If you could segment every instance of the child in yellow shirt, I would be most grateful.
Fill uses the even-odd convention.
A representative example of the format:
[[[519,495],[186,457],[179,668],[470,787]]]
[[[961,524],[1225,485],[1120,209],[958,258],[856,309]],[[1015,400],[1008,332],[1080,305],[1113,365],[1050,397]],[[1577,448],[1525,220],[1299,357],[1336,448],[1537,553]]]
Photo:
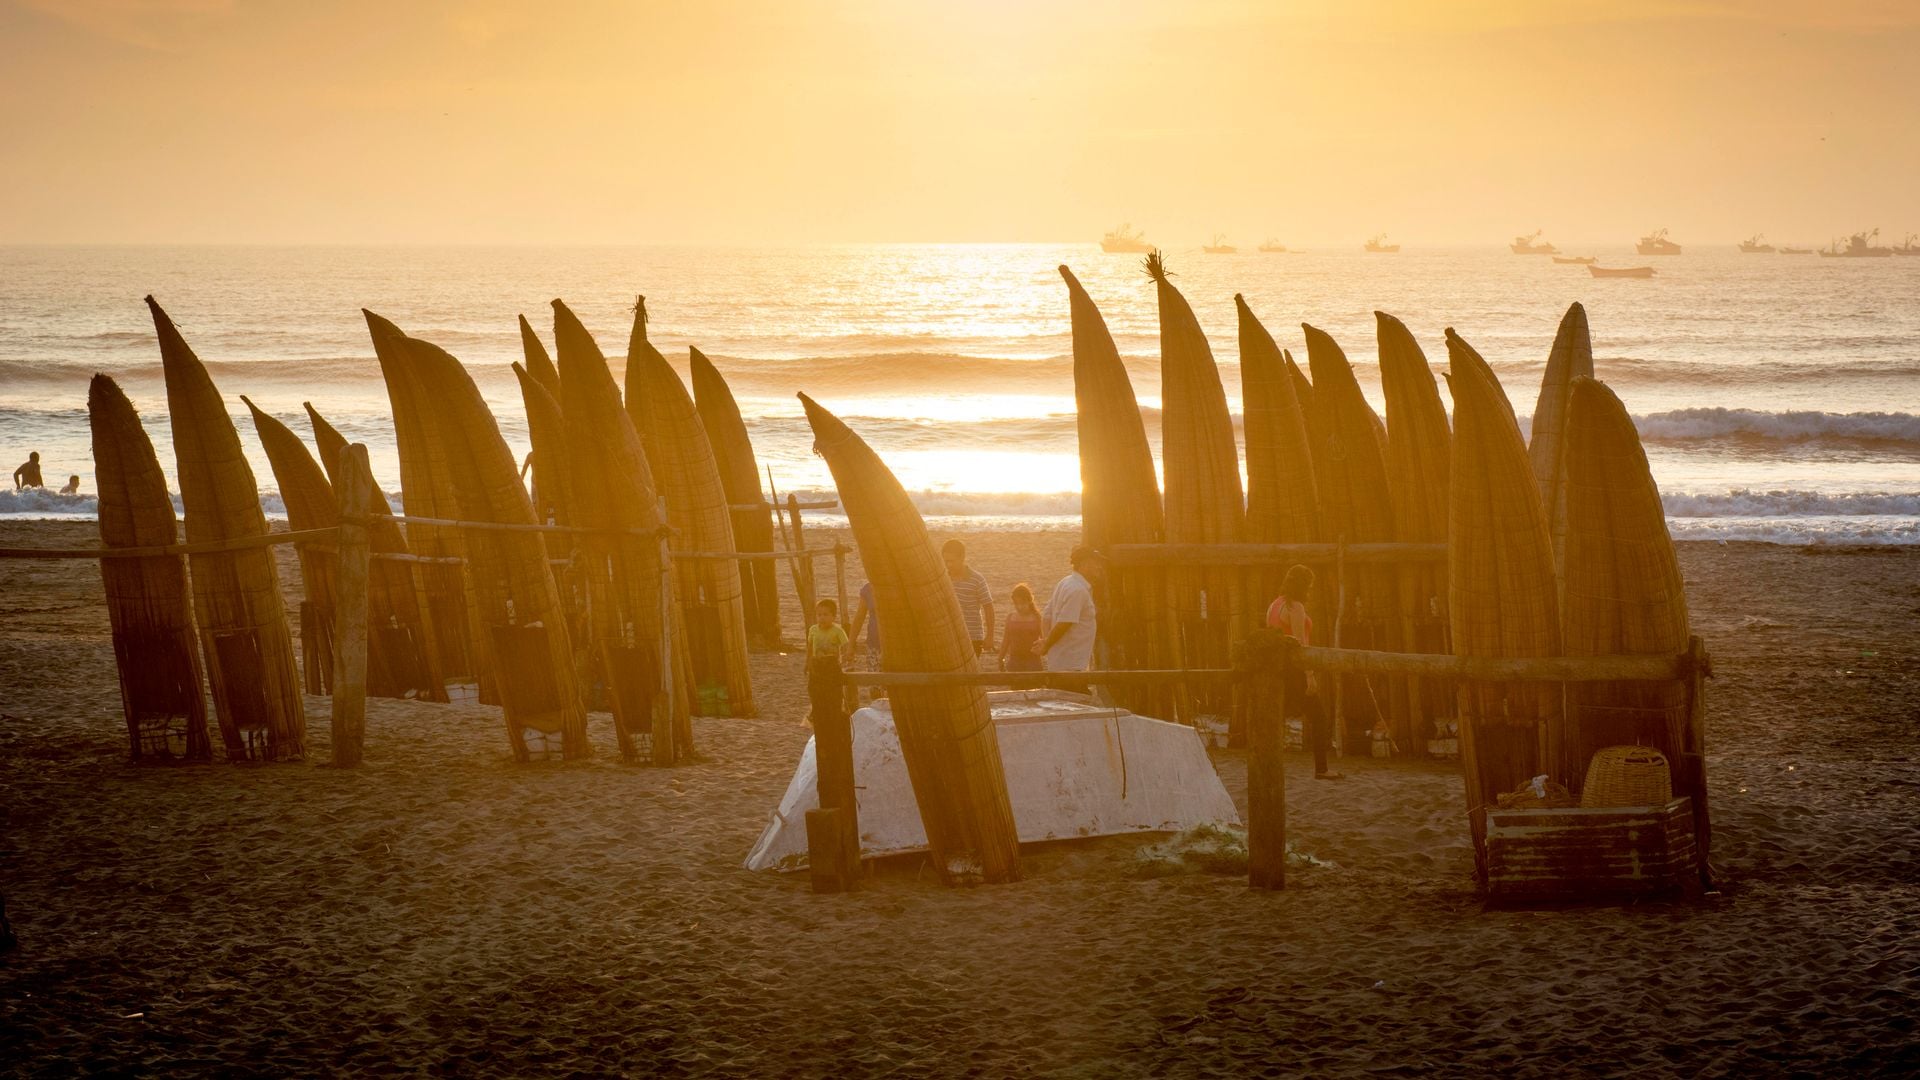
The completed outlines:
[[[841,708],[843,663],[850,657],[850,640],[846,630],[837,623],[837,602],[829,598],[820,600],[816,606],[816,623],[809,626],[807,632],[807,652],[808,694],[814,717],[822,716]]]

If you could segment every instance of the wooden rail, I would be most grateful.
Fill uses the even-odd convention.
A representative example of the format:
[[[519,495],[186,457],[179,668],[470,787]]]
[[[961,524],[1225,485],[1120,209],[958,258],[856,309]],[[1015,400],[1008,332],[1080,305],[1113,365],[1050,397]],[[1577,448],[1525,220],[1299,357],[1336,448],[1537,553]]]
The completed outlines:
[[[0,559],[73,559],[140,558],[220,552],[291,543],[308,543],[335,539],[339,531],[335,528],[322,528],[208,541],[138,547],[63,548],[0,548]]]
[[[1331,563],[1342,560],[1349,564],[1378,564],[1433,561],[1444,562],[1447,557],[1446,543],[1282,544],[1117,544],[1107,550],[1109,561],[1115,566],[1156,566],[1176,563],[1189,566],[1263,566],[1288,563]]]

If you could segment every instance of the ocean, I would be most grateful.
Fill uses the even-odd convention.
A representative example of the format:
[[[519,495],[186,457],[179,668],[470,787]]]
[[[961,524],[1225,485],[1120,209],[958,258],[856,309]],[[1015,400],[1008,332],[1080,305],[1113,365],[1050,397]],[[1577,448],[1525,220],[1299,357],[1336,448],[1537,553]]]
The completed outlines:
[[[360,310],[367,307],[466,362],[517,455],[529,446],[512,363],[521,357],[516,315],[525,314],[551,346],[551,298],[565,298],[621,371],[635,293],[646,294],[652,340],[685,374],[686,346],[699,346],[730,380],[760,457],[783,495],[831,490],[794,394],[803,390],[846,419],[890,464],[933,524],[962,528],[1053,527],[1078,523],[1078,481],[1067,292],[1055,268],[1070,265],[1100,306],[1129,365],[1157,450],[1159,393],[1155,294],[1137,256],[1103,254],[1096,245],[877,245],[788,248],[0,247],[0,462],[8,471],[37,449],[52,488],[79,474],[80,496],[0,491],[0,516],[86,518],[95,506],[85,391],[93,372],[114,375],[140,410],[169,475],[173,458],[156,342],[142,297],[151,292],[172,316],[227,397],[270,514],[281,506],[241,394],[306,436],[305,401],[370,450],[377,480],[392,492],[399,475],[389,409]],[[1654,280],[1593,280],[1583,268],[1491,247],[1368,254],[1352,249],[1222,256],[1172,248],[1167,261],[1210,337],[1232,407],[1239,412],[1235,292],[1303,362],[1302,320],[1339,339],[1377,409],[1381,406],[1372,312],[1397,314],[1419,337],[1437,373],[1446,370],[1443,330],[1452,326],[1491,361],[1525,426],[1559,318],[1572,300],[1587,305],[1598,372],[1635,414],[1676,537],[1834,544],[1920,544],[1920,258],[1857,260],[1738,253],[1731,244],[1648,260],[1619,245],[1579,248],[1607,265],[1657,265]]]

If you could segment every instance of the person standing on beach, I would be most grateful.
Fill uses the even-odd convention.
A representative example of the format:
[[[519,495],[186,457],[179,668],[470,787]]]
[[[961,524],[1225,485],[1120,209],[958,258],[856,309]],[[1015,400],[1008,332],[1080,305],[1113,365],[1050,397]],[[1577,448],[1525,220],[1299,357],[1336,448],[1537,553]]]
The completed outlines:
[[[17,490],[32,487],[44,487],[42,476],[39,452],[30,452],[29,459],[14,471],[13,476]]]
[[[1093,582],[1104,577],[1105,558],[1092,547],[1082,544],[1071,549],[1070,560],[1073,570],[1055,585],[1042,617],[1044,635],[1032,648],[1033,654],[1043,660],[1048,672],[1084,672],[1090,667],[1097,630],[1097,614],[1093,593]],[[1062,687],[1081,693],[1089,692],[1088,683]]]
[[[816,622],[807,628],[807,668],[809,700],[813,716],[816,720],[841,707],[843,663],[850,657],[851,643],[846,631],[837,623],[838,607],[835,599],[820,599],[816,605]]]
[[[976,656],[984,656],[994,649],[993,632],[995,621],[995,608],[990,589],[985,577],[968,565],[966,545],[958,539],[950,539],[942,546],[942,556],[956,595]]]
[[[853,617],[849,624],[852,628],[849,643],[849,651],[859,647],[863,634],[865,637],[865,669],[869,671],[880,671],[882,662],[882,646],[881,633],[871,581],[864,581],[860,587]],[[874,698],[881,696],[876,688],[871,688],[876,690]]]
[[[1311,675],[1295,665],[1287,665],[1283,690],[1284,700],[1289,704],[1298,703],[1303,720],[1303,738],[1313,753],[1316,779],[1339,779],[1339,775],[1328,770],[1328,753],[1331,743],[1331,726]],[[1280,593],[1269,606],[1265,625],[1283,633],[1305,646],[1311,645],[1312,622],[1305,603],[1314,583],[1314,574],[1306,565],[1296,564],[1286,572]]]
[[[1044,623],[1031,589],[1026,582],[1014,585],[1011,591],[1012,610],[1007,617],[1001,636],[1002,643],[999,653],[1002,670],[1008,672],[1029,672],[1042,670],[1042,661],[1033,651],[1040,638]],[[1016,681],[1011,685],[1016,689],[1024,689],[1029,687]]]

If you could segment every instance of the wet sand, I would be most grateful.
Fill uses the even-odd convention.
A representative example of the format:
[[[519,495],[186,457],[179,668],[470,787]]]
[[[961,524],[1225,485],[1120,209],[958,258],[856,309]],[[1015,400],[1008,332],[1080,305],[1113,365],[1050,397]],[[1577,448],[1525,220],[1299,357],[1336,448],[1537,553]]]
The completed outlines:
[[[1313,782],[1304,758],[1289,760],[1290,829],[1297,848],[1331,864],[1293,870],[1285,893],[1256,893],[1234,876],[1140,877],[1133,837],[1029,850],[1021,883],[966,891],[943,889],[912,860],[883,868],[854,896],[812,896],[805,878],[741,870],[807,739],[799,658],[770,653],[755,657],[761,719],[697,721],[698,763],[670,770],[620,766],[607,718],[595,716],[591,763],[515,768],[495,709],[370,700],[365,768],[328,769],[327,698],[307,698],[310,762],[270,767],[130,767],[98,571],[93,562],[0,563],[0,881],[21,947],[0,959],[0,1070],[19,1074],[404,1071],[470,1075],[1172,1075],[1898,1072],[1920,1069],[1920,778],[1919,551],[1689,544],[1681,549],[1696,626],[1715,657],[1708,726],[1720,899],[1702,904],[1487,912],[1474,894],[1458,772],[1445,765],[1343,760],[1344,782]],[[1002,601],[1012,580],[1031,580],[1041,596],[1063,571],[1070,534],[969,536]],[[0,546],[91,546],[91,524],[5,522]],[[1244,757],[1217,750],[1219,773],[1244,809]],[[284,584],[298,591],[291,553],[282,547]]]

